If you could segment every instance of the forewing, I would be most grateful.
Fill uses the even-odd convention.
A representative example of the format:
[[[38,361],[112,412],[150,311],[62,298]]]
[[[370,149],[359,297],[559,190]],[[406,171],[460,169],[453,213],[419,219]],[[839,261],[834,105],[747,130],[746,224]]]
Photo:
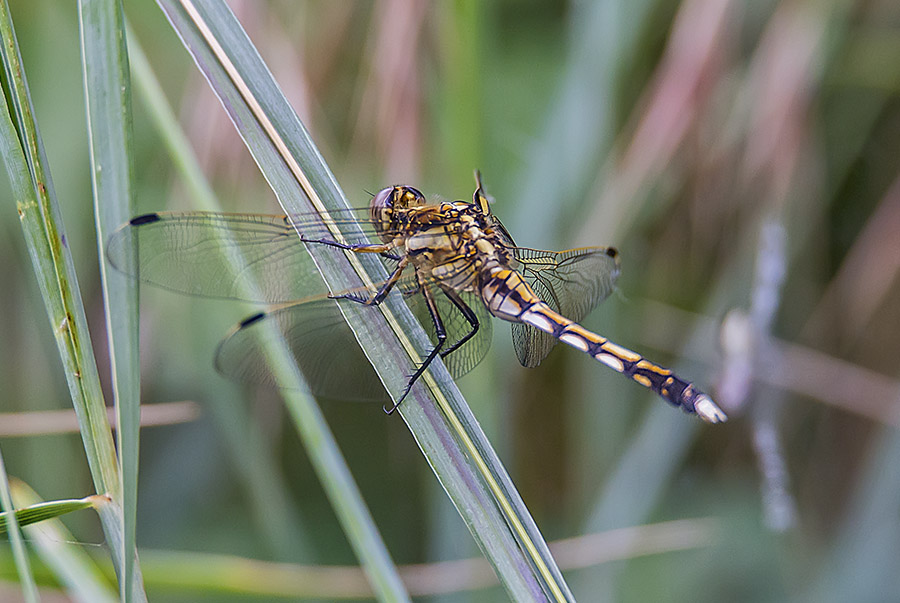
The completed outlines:
[[[107,247],[108,257],[115,267],[148,283],[190,295],[275,303],[286,302],[325,292],[325,288],[298,232],[308,240],[333,240],[332,230],[357,230],[355,235],[344,235],[345,243],[370,243],[372,227],[364,221],[368,213],[361,210],[342,212],[325,222],[318,214],[289,216],[246,214],[227,214],[196,212],[150,214],[136,218],[119,228],[111,237]],[[136,265],[129,260],[132,248],[136,254]]]
[[[517,247],[513,249],[521,273],[539,297],[558,313],[576,322],[580,321],[612,292],[619,274],[618,252],[613,248],[590,247],[557,252]],[[546,357],[557,342],[556,338],[533,327],[519,323],[512,323],[513,344],[520,363],[527,367],[535,367]]]
[[[267,353],[279,336],[284,338],[313,395],[327,399],[361,401],[387,401],[388,395],[340,312],[338,302],[327,298],[282,306],[246,319],[236,326],[219,345],[215,362],[216,368],[221,374],[240,382],[277,387],[279,383],[271,368]]]
[[[280,385],[272,370],[267,352],[280,336],[284,339],[313,394],[326,399],[386,402],[388,395],[340,312],[339,303],[356,303],[346,300],[338,302],[326,297],[279,306],[250,317],[235,326],[218,347],[215,363],[216,369],[225,376],[239,382],[275,387]],[[481,324],[475,336],[443,359],[452,376],[459,377],[473,368],[483,359],[491,342],[491,318],[480,299],[474,296],[465,296]],[[447,342],[448,347],[466,335],[472,328],[457,307],[432,284],[428,284],[435,289],[437,306],[448,335]],[[416,292],[413,275],[402,279],[397,285],[398,292],[403,292],[406,300],[429,334],[432,343],[436,343],[435,329],[421,294]],[[364,296],[372,291],[356,291]]]

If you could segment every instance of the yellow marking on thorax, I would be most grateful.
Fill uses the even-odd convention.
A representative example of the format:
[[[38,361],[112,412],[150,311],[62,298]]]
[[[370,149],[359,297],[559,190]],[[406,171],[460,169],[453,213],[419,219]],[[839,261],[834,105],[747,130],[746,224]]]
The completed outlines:
[[[481,237],[474,240],[475,246],[480,253],[493,256],[497,252],[495,247],[488,239]]]

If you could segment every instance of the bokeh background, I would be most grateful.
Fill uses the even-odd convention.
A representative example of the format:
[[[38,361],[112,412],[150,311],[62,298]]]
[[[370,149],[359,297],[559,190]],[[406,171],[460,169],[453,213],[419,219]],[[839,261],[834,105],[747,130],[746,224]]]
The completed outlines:
[[[697,519],[659,553],[619,560],[614,540],[595,541],[560,562],[579,601],[900,601],[900,141],[900,5],[890,0],[725,0],[471,1],[230,2],[352,201],[364,206],[371,192],[391,183],[411,183],[428,195],[466,199],[473,189],[472,170],[480,167],[496,211],[519,244],[550,249],[615,244],[623,256],[619,289],[584,324],[684,374],[712,392],[731,418],[725,426],[704,426],[576,351],[560,346],[538,370],[518,367],[505,323],[495,321],[492,353],[459,384],[549,541],[671,520]],[[193,420],[143,430],[138,541],[147,552],[196,551],[306,564],[357,563],[274,393],[243,388],[217,376],[210,362],[218,339],[244,312],[236,303],[194,299],[144,288],[142,308],[143,399],[148,403],[192,400],[200,410]],[[78,435],[14,434],[15,413],[72,407],[7,185],[3,184],[0,221],[0,438],[7,470],[49,499],[83,496],[92,488]],[[101,366],[107,357],[99,283],[75,4],[50,0],[10,0],[12,11]],[[395,562],[406,564],[479,556],[474,544],[398,417],[385,417],[377,406],[331,402],[323,407]],[[155,3],[126,1],[126,13],[225,208],[236,211],[279,212],[278,205],[233,129]],[[137,211],[194,208],[135,92]],[[68,518],[78,547],[102,554],[102,533],[93,514]],[[153,601],[227,600],[224,595],[162,588],[145,565],[146,586]],[[421,600],[504,601],[497,587]]]

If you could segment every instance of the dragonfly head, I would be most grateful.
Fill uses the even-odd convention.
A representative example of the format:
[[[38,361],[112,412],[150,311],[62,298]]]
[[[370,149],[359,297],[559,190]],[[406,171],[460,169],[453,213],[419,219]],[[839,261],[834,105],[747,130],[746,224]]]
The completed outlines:
[[[370,204],[370,212],[371,218],[376,227],[383,232],[389,232],[393,227],[395,221],[398,217],[394,210],[403,210],[421,206],[426,204],[424,195],[413,187],[402,185],[383,188],[373,198]]]

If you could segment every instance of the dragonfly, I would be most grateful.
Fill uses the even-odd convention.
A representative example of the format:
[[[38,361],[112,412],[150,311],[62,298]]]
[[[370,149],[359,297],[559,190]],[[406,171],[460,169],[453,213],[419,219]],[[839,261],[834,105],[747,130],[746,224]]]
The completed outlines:
[[[133,218],[112,234],[106,250],[112,265],[142,281],[185,294],[269,304],[265,310],[241,320],[219,344],[214,364],[219,372],[238,381],[275,385],[279,382],[267,363],[262,326],[274,327],[288,344],[313,394],[324,398],[353,399],[383,398],[386,392],[375,374],[353,365],[369,366],[344,320],[339,305],[351,303],[374,307],[396,294],[409,303],[429,334],[432,344],[386,412],[393,413],[434,359],[441,358],[454,378],[464,375],[483,359],[491,342],[491,316],[511,322],[514,350],[522,366],[536,367],[559,341],[574,347],[652,391],[671,404],[714,424],[728,419],[708,394],[673,372],[581,326],[579,322],[612,292],[620,271],[619,253],[614,247],[586,247],[557,252],[519,247],[491,209],[478,172],[472,201],[429,202],[419,190],[406,184],[386,187],[373,196],[368,208],[322,213],[279,215],[199,212],[150,213]],[[344,253],[377,255],[391,275],[371,286],[329,293],[318,274],[306,245],[331,247]]]

